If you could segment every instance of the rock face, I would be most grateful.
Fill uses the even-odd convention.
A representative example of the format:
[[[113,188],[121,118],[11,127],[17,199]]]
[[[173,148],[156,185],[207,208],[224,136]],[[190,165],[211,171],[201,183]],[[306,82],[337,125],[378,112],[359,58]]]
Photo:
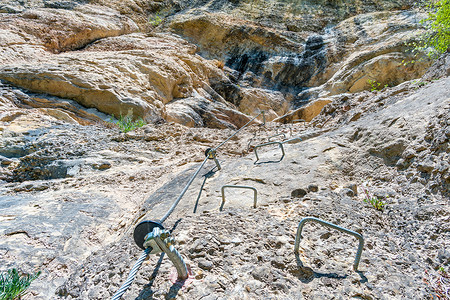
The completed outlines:
[[[165,105],[175,99],[198,97],[198,105],[208,100],[220,116],[224,109],[229,111],[227,121],[210,113],[208,124],[229,127],[237,126],[244,117],[237,112],[232,112],[232,106],[222,107],[219,103],[227,103],[209,85],[210,78],[218,86],[229,81],[222,72],[214,63],[195,55],[196,47],[174,36],[166,35],[126,34],[138,30],[137,25],[130,19],[110,9],[98,14],[99,6],[77,6],[73,11],[36,9],[11,16],[7,14],[0,15],[4,39],[10,41],[2,46],[6,49],[1,53],[5,59],[0,71],[0,79],[35,93],[47,94],[61,98],[74,100],[83,106],[89,108],[95,108],[101,112],[114,116],[127,115],[141,117],[148,122],[156,122],[166,115],[172,121],[199,126],[204,124],[203,118],[198,123],[186,122],[172,114],[166,112]],[[27,51],[20,51],[16,44],[25,49]],[[51,54],[47,52],[56,52],[60,54]],[[34,107],[39,104],[35,100]],[[41,106],[48,106],[41,102]],[[238,119],[234,120],[234,114]]]
[[[360,119],[334,126],[342,116],[336,113],[318,136],[308,138],[308,134],[317,128],[304,128],[303,124],[293,125],[294,135],[304,137],[302,143],[285,144],[286,156],[281,162],[267,163],[274,157],[280,157],[279,149],[266,149],[261,158],[263,163],[255,164],[255,156],[221,159],[222,169],[206,177],[213,167],[212,163],[205,168],[185,199],[196,199],[201,188],[197,214],[192,213],[193,201],[182,202],[166,224],[175,225],[176,246],[192,269],[195,279],[181,295],[187,299],[200,299],[206,295],[221,299],[237,297],[302,299],[323,298],[333,294],[347,298],[353,295],[362,295],[366,298],[381,299],[423,298],[435,292],[423,282],[425,268],[431,272],[441,264],[448,265],[439,245],[448,245],[447,222],[449,211],[447,203],[449,182],[440,181],[438,168],[424,160],[419,172],[429,172],[428,182],[413,181],[405,176],[411,169],[399,168],[397,162],[404,157],[413,158],[408,145],[427,136],[433,131],[432,141],[440,140],[433,154],[432,161],[447,161],[448,140],[440,133],[448,128],[449,107],[448,90],[448,77],[415,91],[414,87],[404,90],[402,96],[386,96],[386,107],[377,105],[375,93],[361,104],[378,106],[362,113]],[[137,258],[140,251],[133,243],[130,235],[108,249],[100,250],[84,261],[83,270],[90,268],[89,276],[82,276],[82,271],[75,272],[57,292],[61,298],[108,298],[120,285],[133,262],[128,253]],[[129,292],[125,295],[125,299],[174,298],[179,290],[167,279],[174,266],[167,260],[152,255],[149,263],[144,265]],[[358,273],[350,271],[357,245],[353,238],[320,226],[308,225],[304,229],[298,258],[293,253],[293,244],[298,222],[305,216],[314,216],[362,233],[366,240]],[[194,169],[193,165],[156,191],[145,201],[144,219],[156,219],[172,204],[165,199],[170,192],[178,194]],[[258,208],[252,209],[252,196],[243,192],[228,193],[224,211],[219,212],[220,188],[223,184],[248,185],[258,189]],[[365,191],[387,202],[385,211],[378,211],[365,201]],[[260,143],[276,131],[275,123],[270,123],[257,135]],[[245,138],[237,139],[232,147],[243,146],[255,128],[250,128]],[[98,278],[96,293],[92,292],[91,278]],[[429,112],[422,109],[423,105],[430,105]],[[437,183],[436,190],[430,189],[432,182]]]
[[[202,107],[205,99],[217,110],[213,124],[232,127],[241,122],[229,117],[225,122],[219,112],[223,106],[248,114],[255,114],[267,109],[270,121],[286,114],[299,114],[295,110],[318,98],[370,89],[369,79],[379,86],[394,86],[404,81],[421,76],[430,63],[426,60],[405,66],[401,62],[409,59],[404,43],[420,33],[419,21],[422,15],[409,8],[407,3],[382,1],[376,5],[363,1],[351,9],[348,3],[339,2],[327,3],[305,2],[217,1],[213,4],[180,1],[170,2],[163,1],[144,3],[137,1],[118,2],[96,1],[91,4],[75,1],[64,2],[38,1],[23,4],[12,1],[0,7],[5,13],[0,14],[0,56],[4,63],[0,68],[0,79],[33,92],[73,100],[88,108],[94,108],[106,114],[129,115],[142,118],[149,122],[158,122],[164,119],[192,126],[200,126],[211,123],[201,117],[197,110],[183,103],[197,101],[196,107]],[[156,27],[159,33],[147,34],[133,32]],[[320,110],[316,100],[314,113],[305,118],[312,119]],[[190,43],[167,32],[176,33]],[[55,108],[40,102],[42,107]],[[175,112],[174,107],[182,108],[180,112]],[[284,13],[271,14],[270,10]]]
[[[200,57],[191,56],[192,48],[188,45],[182,49],[178,39],[147,37],[138,34],[103,40],[99,43],[94,43],[81,53],[67,53],[56,55],[49,60],[23,66],[2,67],[0,78],[35,92],[46,93],[63,98],[73,99],[87,107],[94,107],[107,114],[140,116],[149,121],[156,121],[165,104],[176,98],[184,98],[192,94],[194,87],[201,88],[203,83],[213,68],[202,62]],[[132,48],[125,50],[127,46]]]
[[[134,22],[128,18],[121,15],[116,11],[106,8],[88,5],[76,6],[73,10],[51,9],[36,9],[30,10],[17,14],[0,14],[0,28],[3,34],[1,35],[5,42],[2,45],[1,58],[4,63],[10,62],[15,63],[20,59],[35,61],[41,57],[43,48],[48,51],[57,53],[66,51],[79,49],[96,40],[107,37],[121,35],[139,30]]]
[[[226,65],[238,72],[231,77],[238,86],[248,86],[280,90],[291,107],[298,107],[320,95],[332,95],[348,92],[355,92],[370,89],[369,79],[382,85],[395,86],[402,82],[421,76],[429,65],[428,60],[415,64],[403,65],[403,61],[407,61],[413,58],[406,53],[407,48],[404,44],[416,35],[420,27],[417,21],[424,17],[415,11],[387,11],[362,14],[345,20],[338,18],[326,18],[321,28],[314,31],[293,32],[285,28],[263,25],[259,22],[244,20],[218,12],[213,9],[197,9],[195,14],[191,11],[187,14],[181,14],[168,18],[167,25],[172,31],[185,37],[199,45],[202,55],[224,61]],[[325,11],[340,10],[331,6]],[[325,26],[331,26],[335,21],[334,26],[326,30]],[[204,29],[212,34],[204,35]],[[237,7],[230,11],[240,11]],[[348,15],[348,11],[340,16]]]
[[[429,60],[404,66],[401,61],[410,57],[403,44],[421,32],[419,21],[422,15],[403,1],[185,1],[95,0],[87,2],[47,0],[21,1],[10,0],[0,3],[0,272],[14,267],[28,273],[43,270],[42,275],[29,288],[32,299],[109,299],[124,281],[140,252],[132,240],[132,231],[140,220],[158,220],[166,212],[205,157],[205,150],[218,145],[262,110],[266,110],[266,125],[257,120],[217,150],[221,170],[209,159],[170,218],[163,224],[174,232],[177,248],[192,270],[191,284],[184,288],[170,282],[172,266],[168,260],[153,256],[144,265],[124,299],[327,299],[332,295],[345,299],[421,299],[440,296],[440,291],[425,283],[429,276],[439,277],[449,271],[449,227],[450,167],[449,163],[450,59],[446,54],[420,78],[430,64]],[[356,246],[353,238],[319,226],[307,225],[297,256],[292,253],[296,227],[302,217],[314,216],[361,233],[366,240],[358,273],[350,270]],[[145,119],[147,126],[123,134],[110,122],[111,114]],[[219,211],[222,185],[248,185],[257,188],[257,208],[252,208],[253,195],[243,190],[227,190],[224,211]],[[257,147],[270,141],[283,142]],[[384,208],[369,203],[377,200]],[[253,156],[258,148],[259,161]]]

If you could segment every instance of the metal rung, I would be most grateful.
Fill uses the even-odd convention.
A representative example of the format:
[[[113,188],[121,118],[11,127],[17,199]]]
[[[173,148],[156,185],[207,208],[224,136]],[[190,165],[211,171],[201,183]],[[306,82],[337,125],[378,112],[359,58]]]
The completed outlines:
[[[258,145],[257,144],[254,148],[254,152],[256,157],[256,159],[255,163],[258,162],[259,158],[258,154],[257,149],[266,146],[276,144],[278,144],[282,152],[282,156],[279,161],[280,161],[284,158],[285,154],[284,147],[282,142],[277,142],[273,141],[275,142],[270,142]]]
[[[303,119],[296,119],[291,121],[293,122],[291,123],[295,124],[297,122],[303,122],[303,123],[306,127],[306,121]]]
[[[257,204],[257,189],[253,187],[248,186],[230,185],[225,185],[221,187],[222,201],[222,205],[221,203],[220,211],[222,211],[225,203],[225,191],[224,193],[225,188],[231,188],[246,189],[250,189],[254,191],[254,206],[252,207],[256,208]]]
[[[309,221],[316,222],[321,224],[335,229],[348,234],[355,236],[359,241],[358,249],[357,251],[355,260],[353,266],[354,271],[357,271],[361,256],[363,248],[364,243],[364,239],[362,235],[358,233],[339,226],[325,221],[314,217],[306,217],[301,220],[298,226],[295,242],[294,253],[299,254],[299,243],[300,245],[301,234],[304,224]]]
[[[286,137],[287,136],[283,133],[278,133],[269,137],[268,138],[268,142],[271,142],[271,139],[279,136],[283,136],[284,140]]]
[[[151,255],[154,251],[155,254],[162,252],[166,253],[168,257],[174,265],[177,271],[178,276],[178,280],[182,281],[188,278],[189,274],[188,273],[187,267],[183,259],[179,253],[175,248],[173,244],[174,242],[169,230],[163,230],[159,227],[155,227],[152,232],[147,235],[144,245],[145,248],[153,248],[150,253]]]

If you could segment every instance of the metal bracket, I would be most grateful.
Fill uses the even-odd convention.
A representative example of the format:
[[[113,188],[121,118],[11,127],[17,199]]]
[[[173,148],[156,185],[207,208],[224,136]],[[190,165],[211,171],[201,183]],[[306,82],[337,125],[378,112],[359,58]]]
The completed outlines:
[[[254,203],[253,207],[256,208],[257,202],[257,189],[253,187],[248,186],[230,185],[225,185],[221,187],[222,203],[220,207],[220,211],[222,211],[225,203],[225,194],[224,192],[225,188],[231,188],[246,189],[250,189],[254,191]]]
[[[255,163],[258,162],[259,158],[258,154],[257,149],[266,146],[276,144],[278,144],[281,150],[282,154],[282,156],[279,161],[280,161],[284,158],[285,154],[284,147],[282,142],[277,142],[273,141],[275,142],[270,142],[258,145],[257,144],[254,148],[254,152],[256,157],[256,159]]]
[[[265,113],[265,111],[261,111],[261,113],[263,117],[263,124],[262,122],[261,126],[265,126],[266,122]]]
[[[358,233],[339,226],[325,221],[314,217],[306,217],[301,220],[298,226],[295,242],[294,253],[299,254],[299,247],[300,241],[302,237],[301,234],[304,224],[309,221],[319,223],[325,226],[327,226],[348,234],[352,235],[358,239],[359,243],[358,248],[353,266],[354,271],[357,271],[361,256],[363,248],[364,243],[364,239],[362,235]]]
[[[286,136],[283,132],[279,133],[278,133],[269,137],[268,138],[268,142],[271,142],[271,139],[279,136],[283,136],[283,140],[284,138],[285,140]]]
[[[181,256],[174,246],[174,240],[169,231],[155,227],[152,232],[147,235],[144,245],[145,248],[151,247],[154,249],[148,254],[155,254],[163,252],[167,254],[168,257],[174,265],[177,271],[178,275],[178,280],[183,280],[187,279],[189,275],[186,264]]]
[[[217,159],[216,154],[216,150],[212,148],[207,148],[205,152],[205,156],[209,159],[213,159],[219,171],[220,169],[221,171],[221,166],[218,160]]]
[[[293,122],[291,123],[295,124],[297,122],[303,122],[303,123],[306,128],[306,121],[303,119],[296,119],[291,121]]]

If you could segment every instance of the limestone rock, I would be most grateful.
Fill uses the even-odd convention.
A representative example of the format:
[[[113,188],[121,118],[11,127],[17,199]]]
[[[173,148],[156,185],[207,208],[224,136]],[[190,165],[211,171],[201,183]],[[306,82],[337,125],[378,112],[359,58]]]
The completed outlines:
[[[1,38],[9,41],[6,44],[2,43],[2,47],[12,45],[16,50],[25,49],[29,52],[28,47],[41,54],[39,46],[43,46],[46,50],[57,53],[72,50],[79,49],[96,40],[107,37],[121,35],[133,32],[138,30],[137,25],[130,19],[120,14],[116,11],[108,8],[90,5],[81,5],[72,10],[58,9],[37,9],[27,10],[18,14],[0,14],[0,28],[3,33]],[[9,57],[10,52],[6,52],[1,56],[9,61],[13,59]]]
[[[305,106],[297,109],[281,117],[274,120],[276,122],[289,123],[295,120],[299,120],[300,119],[309,122],[315,117],[320,114],[321,111],[324,106],[332,102],[331,99],[324,98],[320,98],[309,103]]]
[[[195,47],[177,38],[163,35],[147,36],[140,34],[133,34],[108,39],[104,39],[89,46],[85,51],[78,53],[65,53],[57,55],[44,62],[17,66],[3,66],[0,70],[0,78],[14,84],[35,92],[47,93],[58,97],[72,99],[87,107],[94,107],[100,111],[117,116],[130,114],[136,117],[142,117],[148,122],[156,121],[163,116],[164,105],[175,99],[191,97],[200,93],[212,99],[216,97],[207,93],[204,88],[214,93],[208,86],[208,81],[210,77],[218,81],[228,81],[213,63],[209,62],[194,54]],[[203,123],[198,120],[192,124],[187,121],[181,121],[190,125]],[[169,108],[167,116],[174,115]]]
[[[427,71],[422,78],[422,80],[434,80],[450,76],[450,53],[445,53],[447,54],[443,54],[440,58],[436,60],[433,64]]]
[[[201,97],[191,97],[172,101],[165,106],[165,112],[163,116],[167,121],[174,122],[187,126],[192,127],[228,128],[237,126],[239,128],[248,122],[251,119],[246,115],[228,107],[221,103],[213,102]]]
[[[348,92],[356,92],[372,88],[367,80],[377,81],[382,87],[386,85],[393,86],[405,81],[421,76],[430,63],[427,59],[417,63],[404,66],[402,62],[412,59],[406,52],[405,43],[421,32],[418,20],[425,16],[413,11],[391,11],[373,12],[351,17],[345,20],[340,18],[327,33],[306,31],[301,34],[292,34],[276,27],[263,26],[259,23],[219,13],[207,13],[199,9],[197,14],[179,14],[171,18],[167,24],[172,30],[199,45],[201,55],[224,61],[227,66],[239,72],[238,79],[241,86],[248,85],[261,88],[271,88],[290,93],[294,98],[293,107],[297,106],[296,101],[308,101],[299,92],[311,87],[323,85],[315,94],[333,95]],[[205,27],[210,34],[202,34]],[[326,10],[339,9],[337,5]],[[239,12],[234,16],[240,16]]]
[[[255,115],[264,110],[266,114],[266,120],[271,121],[277,117],[284,114],[288,111],[289,104],[281,92],[272,91],[258,88],[242,88],[241,91],[242,98],[239,103],[238,107],[241,112],[251,115]]]

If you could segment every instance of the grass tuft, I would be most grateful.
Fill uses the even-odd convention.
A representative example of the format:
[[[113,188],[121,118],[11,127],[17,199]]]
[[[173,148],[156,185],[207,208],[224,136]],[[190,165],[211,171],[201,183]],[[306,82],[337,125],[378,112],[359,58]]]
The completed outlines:
[[[112,115],[113,119],[111,122],[118,126],[121,131],[125,133],[141,127],[147,124],[145,122],[142,118],[139,118],[133,121],[132,117],[130,116],[123,116],[121,115],[118,120],[114,121],[114,115]]]
[[[0,300],[10,300],[19,299],[27,293],[26,290],[31,284],[41,273],[40,271],[35,274],[31,275],[32,274],[26,274],[20,275],[18,271],[14,268],[0,274]]]
[[[383,201],[383,199],[381,199],[375,196],[371,196],[367,190],[362,187],[364,194],[364,199],[363,201],[370,204],[371,206],[380,211],[383,211],[386,205],[386,202]]]

